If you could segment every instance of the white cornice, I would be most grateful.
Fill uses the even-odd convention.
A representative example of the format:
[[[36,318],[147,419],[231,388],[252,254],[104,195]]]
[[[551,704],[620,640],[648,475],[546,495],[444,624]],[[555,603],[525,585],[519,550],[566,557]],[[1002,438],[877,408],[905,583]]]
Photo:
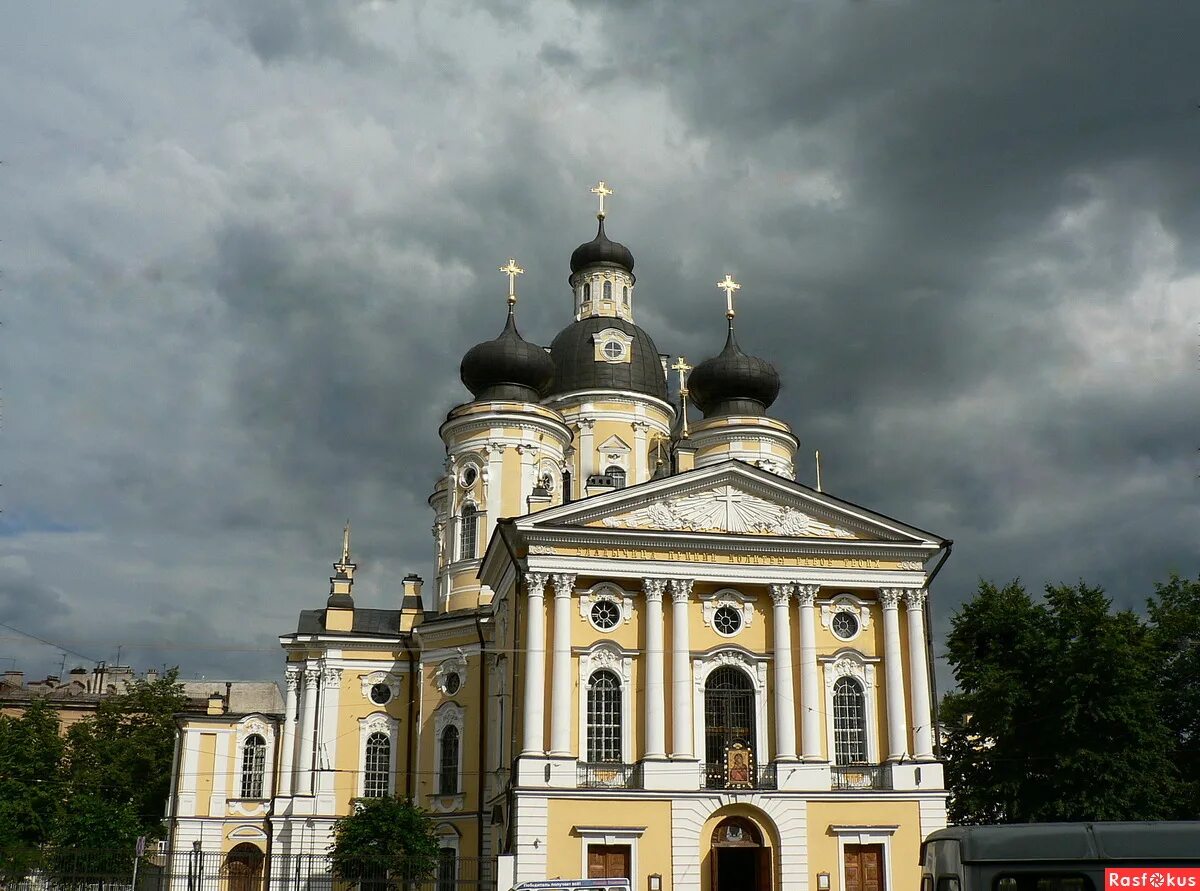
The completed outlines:
[[[668,402],[649,395],[629,391],[609,389],[589,389],[587,390],[578,390],[556,395],[545,400],[540,404],[552,410],[563,412],[562,406],[566,404],[574,405],[578,403],[604,401],[609,402],[623,402],[635,405],[640,403],[653,406],[665,412],[673,419],[677,413],[675,407]]]

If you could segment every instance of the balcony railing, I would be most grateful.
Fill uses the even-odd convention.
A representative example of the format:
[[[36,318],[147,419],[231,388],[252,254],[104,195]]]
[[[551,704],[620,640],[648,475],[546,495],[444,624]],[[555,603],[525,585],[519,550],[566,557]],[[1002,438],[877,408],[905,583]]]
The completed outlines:
[[[632,764],[579,761],[577,765],[577,787],[582,788],[595,788],[612,789],[616,788],[637,789],[642,788],[642,772],[640,763]]]
[[[748,788],[762,790],[777,790],[777,773],[775,763],[763,765],[757,765],[748,778],[749,784],[740,782],[738,777],[728,778],[721,764],[711,764],[701,765],[701,772],[702,782],[705,788],[716,789],[727,789],[735,791]]]
[[[832,785],[833,790],[887,790],[892,788],[891,766],[886,764],[873,765],[863,764],[859,765],[831,765]]]

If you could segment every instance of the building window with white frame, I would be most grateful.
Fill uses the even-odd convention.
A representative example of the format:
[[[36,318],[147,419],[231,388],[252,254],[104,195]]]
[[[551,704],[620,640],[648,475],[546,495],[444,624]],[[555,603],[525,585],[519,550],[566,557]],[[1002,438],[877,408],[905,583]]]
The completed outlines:
[[[459,789],[458,781],[459,735],[458,727],[452,725],[444,728],[440,738],[440,751],[438,789],[440,795],[453,795],[458,793]]]
[[[612,300],[612,281],[605,281],[603,284],[603,300]]]
[[[835,682],[833,692],[833,710],[835,763],[840,765],[867,763],[866,711],[865,693],[861,684],[856,678],[842,677]]]
[[[390,789],[390,781],[391,741],[388,735],[382,732],[374,732],[368,736],[365,747],[364,768],[363,798],[382,798],[388,796]]]
[[[266,740],[259,734],[255,733],[246,737],[242,747],[241,798],[246,799],[263,799],[266,756]]]
[[[589,680],[587,696],[587,761],[593,763],[622,763],[622,720],[621,681],[612,671],[601,670],[594,673]]]
[[[460,516],[459,545],[459,560],[473,559],[476,555],[478,524],[478,512],[476,506],[468,503],[462,508]]]

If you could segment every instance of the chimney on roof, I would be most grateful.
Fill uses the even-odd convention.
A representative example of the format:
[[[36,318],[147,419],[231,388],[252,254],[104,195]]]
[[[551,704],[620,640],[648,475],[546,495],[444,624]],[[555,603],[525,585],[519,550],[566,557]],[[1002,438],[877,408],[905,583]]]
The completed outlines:
[[[8,670],[3,673],[2,682],[4,686],[18,689],[24,686],[24,678],[23,671],[17,670]]]
[[[410,631],[414,625],[420,622],[424,614],[424,606],[422,596],[423,579],[414,573],[410,573],[402,580],[402,593],[400,615],[400,631]]]
[[[220,715],[225,714],[227,707],[227,702],[226,697],[222,696],[219,692],[214,691],[208,695],[207,704],[207,715]]]

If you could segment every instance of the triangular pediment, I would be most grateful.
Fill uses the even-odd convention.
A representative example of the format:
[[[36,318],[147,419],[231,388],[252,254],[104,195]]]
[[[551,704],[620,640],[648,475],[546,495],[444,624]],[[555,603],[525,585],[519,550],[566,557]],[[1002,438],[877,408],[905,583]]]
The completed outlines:
[[[936,536],[738,461],[729,461],[709,468],[683,473],[543,511],[517,520],[519,526],[528,529],[574,527],[620,530],[766,536],[837,541],[879,541],[932,544],[942,541]]]

